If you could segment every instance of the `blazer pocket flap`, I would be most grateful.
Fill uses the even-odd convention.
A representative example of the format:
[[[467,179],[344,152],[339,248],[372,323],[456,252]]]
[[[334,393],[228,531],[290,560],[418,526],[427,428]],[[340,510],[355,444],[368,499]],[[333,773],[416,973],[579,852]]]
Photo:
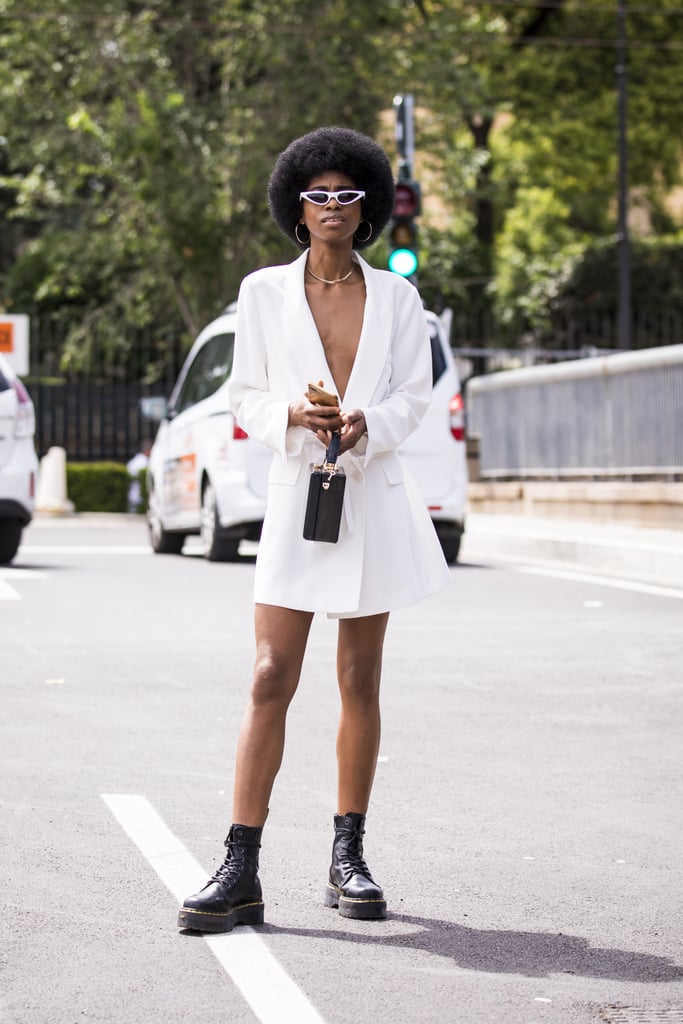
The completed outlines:
[[[376,457],[381,461],[384,472],[388,482],[393,485],[404,483],[404,478],[403,468],[399,457],[396,452],[388,452]]]

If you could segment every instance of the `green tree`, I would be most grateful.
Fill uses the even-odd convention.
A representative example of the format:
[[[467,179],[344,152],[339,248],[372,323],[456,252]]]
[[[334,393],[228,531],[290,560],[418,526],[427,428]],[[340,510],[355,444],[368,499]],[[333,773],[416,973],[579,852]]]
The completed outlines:
[[[417,142],[427,201],[439,214],[423,218],[421,280],[428,298],[481,312],[494,307],[507,317],[542,313],[576,248],[607,239],[614,233],[616,185],[615,0],[518,4],[456,0],[378,0],[362,5],[346,0],[149,0],[109,0],[98,9],[82,0],[0,0],[0,260],[0,306],[58,312],[69,332],[65,358],[73,366],[88,359],[91,338],[104,335],[113,354],[130,352],[135,329],[151,326],[160,335],[182,323],[189,336],[236,294],[242,276],[255,267],[292,258],[292,249],[268,217],[264,188],[277,153],[296,135],[325,123],[349,123],[392,144],[384,113],[395,92],[414,92],[417,102]],[[655,233],[671,233],[677,227],[664,198],[680,174],[682,144],[676,102],[683,86],[683,18],[656,8],[633,7],[628,19],[630,181]],[[385,257],[381,242],[374,259]]]
[[[199,103],[194,70],[187,81],[168,55],[176,36],[175,30],[162,46],[156,8],[128,9],[126,5],[99,13],[73,4],[41,4],[36,11],[30,1],[2,21],[9,52],[22,55],[0,78],[4,135],[8,139],[4,188],[14,199],[7,216],[23,224],[25,236],[21,254],[7,277],[5,302],[73,312],[80,323],[71,340],[80,344],[93,322],[120,338],[122,323],[133,327],[150,321],[162,308],[181,315],[188,329],[196,329],[200,308],[220,287],[222,229],[217,170],[212,156],[218,141],[218,124],[212,119],[211,102]],[[183,45],[195,47],[198,39],[186,39]]]
[[[433,1],[416,7],[405,47],[407,75],[422,82],[420,102],[428,111],[420,122],[419,145],[441,168],[431,179],[440,184],[442,205],[450,212],[441,244],[436,229],[428,234],[440,273],[457,281],[464,277],[457,249],[470,261],[472,285],[463,293],[457,286],[449,290],[451,299],[476,309],[505,294],[505,308],[527,309],[542,299],[536,283],[528,295],[524,278],[516,278],[514,295],[507,266],[511,232],[516,237],[516,252],[533,255],[537,283],[547,271],[549,293],[562,256],[553,248],[560,240],[550,231],[547,269],[537,245],[538,221],[523,222],[531,189],[539,189],[563,209],[561,235],[566,257],[591,238],[601,239],[614,234],[617,184],[616,5],[612,0],[595,0],[590,5],[548,4],[453,3]],[[670,101],[683,87],[683,16],[638,7],[628,16],[628,65],[630,169],[632,200],[645,205],[655,231],[670,231],[673,225],[664,205],[664,195],[679,178],[683,147],[676,104]],[[450,276],[442,256],[449,249],[454,255]],[[423,275],[427,273],[431,253],[425,254]],[[505,229],[508,216],[513,216],[513,228]]]
[[[84,361],[95,333],[116,351],[126,348],[125,329],[153,324],[159,332],[181,320],[190,334],[235,296],[241,277],[256,266],[293,256],[290,244],[274,229],[267,212],[265,186],[276,155],[295,136],[322,123],[349,123],[374,134],[386,84],[375,74],[384,52],[382,36],[397,24],[397,5],[377,2],[370,13],[349,2],[321,5],[305,0],[283,6],[268,0],[196,0],[189,5],[167,0],[144,5],[114,0],[98,11],[62,0],[0,0],[2,42],[13,59],[0,69],[0,136],[4,137],[2,191],[5,219],[21,227],[21,244],[4,277],[2,302],[8,306],[60,311],[70,325],[65,357],[74,365]]]

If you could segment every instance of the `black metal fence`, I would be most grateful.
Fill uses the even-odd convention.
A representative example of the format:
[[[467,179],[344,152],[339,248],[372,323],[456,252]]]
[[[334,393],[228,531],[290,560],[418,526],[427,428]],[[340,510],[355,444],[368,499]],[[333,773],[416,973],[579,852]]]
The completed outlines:
[[[36,417],[36,447],[40,457],[52,446],[65,447],[69,461],[128,461],[154,433],[155,427],[140,416],[139,398],[150,395],[169,396],[190,343],[179,328],[175,334],[160,337],[148,331],[131,334],[125,345],[113,345],[110,335],[89,334],[87,344],[81,351],[71,352],[58,322],[46,319],[31,321],[30,373],[24,378],[34,404]]]
[[[488,310],[476,316],[452,314],[451,343],[454,348],[486,348],[493,351],[501,349],[540,349],[551,358],[566,358],[569,352],[580,352],[585,355],[596,351],[621,351],[617,317],[611,314],[586,308],[568,313],[554,315],[545,327],[532,327],[521,319],[502,324]],[[656,311],[639,311],[634,314],[632,325],[632,348],[648,348],[683,343],[683,317],[680,312],[663,309]]]
[[[176,333],[160,336],[151,331],[130,332],[124,340],[107,330],[83,330],[80,344],[68,339],[58,318],[31,318],[31,371],[25,379],[36,409],[36,446],[40,457],[53,445],[65,447],[69,461],[128,460],[154,432],[154,426],[140,418],[139,398],[149,395],[169,396],[192,339],[179,327]],[[454,312],[450,328],[451,343],[465,377],[476,376],[515,365],[533,365],[609,353],[619,349],[614,318],[587,313],[563,319],[544,331],[533,331],[523,324],[502,325],[489,316],[472,318]],[[637,315],[634,319],[634,347],[651,347],[683,343],[683,319],[665,311],[658,315]]]

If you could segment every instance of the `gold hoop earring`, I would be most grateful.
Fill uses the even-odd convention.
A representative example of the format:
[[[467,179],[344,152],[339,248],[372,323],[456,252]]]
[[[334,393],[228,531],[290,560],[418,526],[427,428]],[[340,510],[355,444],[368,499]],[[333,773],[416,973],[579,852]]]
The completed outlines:
[[[365,243],[369,241],[373,234],[373,227],[370,221],[361,221],[361,223],[367,223],[369,230],[369,232],[366,237],[362,238],[355,234],[356,241],[360,243]]]
[[[310,240],[310,231],[307,240],[302,240],[299,235],[299,229],[303,222],[297,222],[294,232],[296,239],[299,244],[303,246],[307,245]]]

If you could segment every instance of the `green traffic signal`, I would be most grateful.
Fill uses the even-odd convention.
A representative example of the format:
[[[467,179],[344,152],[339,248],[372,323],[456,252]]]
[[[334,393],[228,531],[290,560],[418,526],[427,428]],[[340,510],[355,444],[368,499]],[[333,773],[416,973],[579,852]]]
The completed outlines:
[[[390,271],[404,277],[410,277],[416,272],[418,265],[418,258],[416,253],[412,249],[398,248],[391,252],[388,259],[388,266]]]
[[[421,211],[421,193],[419,184],[411,180],[399,180],[396,185],[392,220],[390,224],[388,237],[390,249],[388,260],[388,270],[407,278],[414,277],[418,266],[418,231],[415,219]]]

